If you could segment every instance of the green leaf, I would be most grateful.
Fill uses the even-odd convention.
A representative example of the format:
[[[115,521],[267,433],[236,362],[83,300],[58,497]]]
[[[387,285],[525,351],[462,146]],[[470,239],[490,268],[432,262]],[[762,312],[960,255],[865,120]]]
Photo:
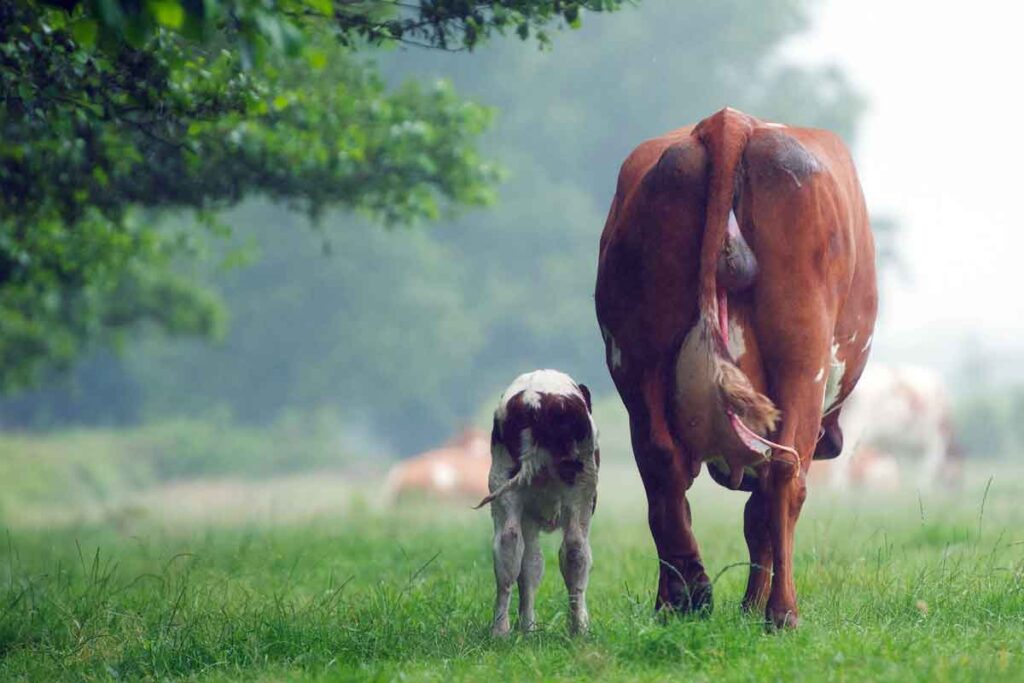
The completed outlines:
[[[71,33],[73,38],[77,44],[87,49],[91,48],[95,45],[98,32],[98,22],[93,19],[81,19],[71,24]]]
[[[315,11],[324,16],[331,16],[334,10],[332,0],[306,0],[306,4]]]
[[[178,29],[182,27],[185,19],[185,12],[180,3],[176,0],[147,0],[147,6],[150,12],[158,24],[171,29]]]
[[[307,48],[305,52],[305,58],[310,67],[318,71],[323,70],[327,65],[328,56],[325,50],[317,48]]]

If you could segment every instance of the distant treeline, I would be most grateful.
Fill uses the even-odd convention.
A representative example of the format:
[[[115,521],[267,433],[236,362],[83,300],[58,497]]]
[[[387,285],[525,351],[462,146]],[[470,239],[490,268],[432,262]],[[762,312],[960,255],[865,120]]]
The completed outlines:
[[[381,66],[390,77],[452,78],[459,91],[498,110],[485,150],[508,169],[497,206],[438,224],[386,231],[350,214],[327,213],[316,226],[282,208],[254,201],[224,217],[235,230],[204,262],[181,263],[181,269],[220,293],[227,311],[228,331],[220,343],[172,341],[143,332],[126,344],[120,356],[104,351],[41,389],[8,398],[0,406],[0,425],[38,427],[90,424],[135,424],[172,416],[199,416],[218,411],[244,423],[270,423],[285,411],[335,410],[347,424],[360,426],[401,454],[440,440],[481,410],[515,373],[545,365],[562,368],[606,393],[610,389],[591,301],[598,242],[620,162],[636,143],[730,105],[773,120],[831,128],[851,140],[863,103],[838,69],[793,67],[777,60],[779,45],[807,24],[807,3],[796,0],[730,0],[719,2],[648,0],[611,16],[591,17],[580,31],[558,36],[545,52],[500,40],[469,55],[410,49],[386,54]],[[220,265],[240,248],[252,248],[254,262],[226,269]]]
[[[954,410],[954,418],[957,438],[969,457],[1003,457],[1018,460],[1024,457],[1024,386],[992,387],[984,392],[975,392],[957,399]]]

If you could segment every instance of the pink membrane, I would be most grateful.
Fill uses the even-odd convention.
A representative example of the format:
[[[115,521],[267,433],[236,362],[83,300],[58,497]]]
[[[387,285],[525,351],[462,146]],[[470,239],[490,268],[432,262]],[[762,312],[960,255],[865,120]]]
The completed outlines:
[[[800,457],[795,449],[774,442],[756,433],[746,425],[742,421],[733,411],[729,410],[728,415],[733,429],[741,441],[750,449],[755,451],[759,450],[758,446],[763,445],[790,453],[795,456]],[[728,297],[725,288],[718,288],[718,319],[719,331],[723,340],[727,345],[729,341],[728,320]]]

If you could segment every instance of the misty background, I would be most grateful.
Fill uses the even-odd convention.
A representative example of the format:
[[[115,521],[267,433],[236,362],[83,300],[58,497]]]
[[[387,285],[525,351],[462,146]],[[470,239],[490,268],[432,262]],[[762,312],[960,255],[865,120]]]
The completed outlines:
[[[349,212],[327,212],[316,221],[258,198],[222,215],[231,235],[209,236],[175,267],[216,295],[225,330],[216,341],[171,339],[143,326],[115,348],[97,347],[69,371],[50,373],[40,385],[0,400],[0,424],[6,431],[56,432],[94,427],[130,435],[133,450],[170,437],[183,455],[163,475],[257,473],[331,465],[352,454],[402,458],[441,442],[466,424],[481,424],[510,378],[531,368],[556,367],[589,384],[601,400],[615,402],[592,302],[598,242],[620,162],[637,143],[730,106],[768,120],[834,129],[850,144],[858,164],[883,256],[882,309],[873,353],[877,360],[928,364],[941,370],[953,387],[960,435],[972,456],[1009,455],[1024,433],[1024,355],[1019,337],[1024,318],[1014,276],[1024,237],[1009,207],[1022,143],[1003,132],[1021,97],[1013,83],[1023,54],[1004,6],[992,4],[983,22],[942,7],[874,3],[732,0],[710,3],[648,0],[610,15],[588,14],[580,30],[557,33],[549,51],[510,38],[493,40],[469,54],[403,47],[373,54],[389,81],[450,79],[459,95],[494,108],[496,120],[484,137],[483,152],[506,170],[496,205],[410,227],[385,229]],[[194,219],[184,214],[160,219],[171,232]],[[213,451],[246,456],[209,457]]]

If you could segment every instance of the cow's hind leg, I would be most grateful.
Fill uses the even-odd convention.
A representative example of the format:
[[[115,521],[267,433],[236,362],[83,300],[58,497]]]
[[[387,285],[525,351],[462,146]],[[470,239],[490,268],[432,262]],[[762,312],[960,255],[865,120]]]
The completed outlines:
[[[510,630],[508,613],[512,587],[519,578],[524,550],[524,542],[521,523],[521,509],[515,500],[515,496],[505,496],[491,504],[495,530],[493,542],[494,568],[496,583],[496,595],[491,633],[496,636],[506,636]]]
[[[589,533],[590,510],[575,510],[563,512],[563,539],[559,554],[560,567],[568,594],[569,622],[569,631],[574,634],[586,631],[589,624],[589,616],[586,603],[586,591],[592,559],[588,537]]]
[[[806,495],[805,475],[799,462],[787,461],[780,459],[772,463],[768,484],[769,488],[769,508],[770,529],[773,551],[773,578],[766,613],[769,624],[779,628],[794,628],[800,625],[793,569],[793,562],[795,527]]]
[[[712,602],[712,587],[701,560],[696,539],[693,534],[690,507],[686,495],[696,473],[682,450],[674,441],[668,428],[665,415],[666,397],[661,373],[654,373],[654,378],[645,383],[643,401],[626,401],[630,414],[631,435],[634,454],[645,488],[648,500],[648,519],[659,560],[659,580],[656,609],[667,608],[684,612],[710,610]]]
[[[798,381],[799,373],[795,372],[780,382],[782,398],[780,402],[784,419],[778,441],[795,449],[799,456],[777,449],[773,453],[767,474],[763,479],[762,490],[766,500],[768,525],[771,540],[773,574],[766,612],[767,619],[771,625],[781,628],[796,627],[799,623],[793,565],[795,529],[806,495],[806,473],[811,460],[820,424],[820,409],[822,398],[820,384]]]
[[[536,624],[534,604],[536,594],[544,573],[544,559],[540,544],[540,533],[538,525],[528,519],[523,519],[522,532],[524,547],[518,584],[519,590],[519,627],[524,633],[533,630]]]

